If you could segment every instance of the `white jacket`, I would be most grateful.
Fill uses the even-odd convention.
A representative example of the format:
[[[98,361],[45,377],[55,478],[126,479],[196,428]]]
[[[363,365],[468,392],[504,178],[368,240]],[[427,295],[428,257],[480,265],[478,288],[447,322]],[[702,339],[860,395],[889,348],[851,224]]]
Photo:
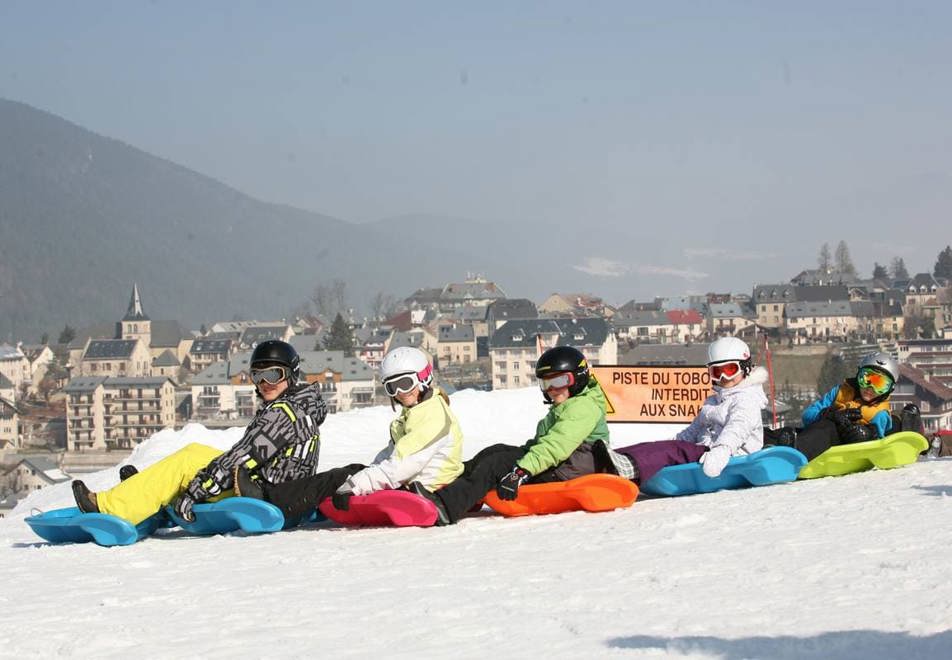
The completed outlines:
[[[379,490],[399,488],[414,481],[420,481],[428,490],[433,491],[453,481],[463,470],[461,455],[463,438],[458,421],[441,395],[439,388],[434,388],[431,395],[424,401],[410,408],[403,409],[400,416],[391,423],[391,440],[388,446],[380,452],[370,465],[353,475],[339,488],[337,492],[350,492],[356,495],[364,495]]]
[[[763,425],[761,411],[768,403],[762,386],[767,380],[767,371],[762,367],[755,367],[748,376],[737,386],[725,389],[714,385],[714,394],[707,398],[698,414],[690,425],[677,434],[676,439],[705,445],[709,447],[727,446],[733,456],[747,454],[763,449]]]

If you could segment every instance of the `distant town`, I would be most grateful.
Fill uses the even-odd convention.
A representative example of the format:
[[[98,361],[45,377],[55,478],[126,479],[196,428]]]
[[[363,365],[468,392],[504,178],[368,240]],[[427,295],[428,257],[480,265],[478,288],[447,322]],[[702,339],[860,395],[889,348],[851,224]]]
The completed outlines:
[[[908,274],[900,260],[889,271],[879,265],[871,279],[859,279],[852,268],[835,268],[825,245],[819,268],[800,272],[788,282],[754,285],[749,293],[713,293],[630,301],[614,308],[592,293],[558,292],[539,302],[507,296],[502,286],[480,275],[416,291],[398,303],[378,301],[372,318],[359,318],[342,304],[339,281],[336,309],[332,286],[321,292],[320,313],[302,314],[292,319],[216,321],[193,332],[176,320],[151,319],[147,305],[148,283],[131,283],[128,301],[116,300],[117,317],[87,328],[64,327],[55,343],[0,343],[0,517],[33,490],[118,463],[139,443],[156,433],[192,422],[220,428],[246,425],[257,405],[248,365],[251,352],[259,342],[275,338],[290,342],[301,355],[304,378],[319,385],[332,413],[386,403],[375,374],[385,352],[402,345],[420,347],[432,356],[438,379],[449,392],[464,388],[503,389],[535,386],[534,366],[541,349],[564,343],[578,347],[594,365],[704,365],[707,343],[723,334],[741,337],[754,349],[756,362],[771,368],[773,406],[764,414],[767,425],[793,420],[816,395],[851,373],[861,355],[876,349],[890,352],[901,362],[901,377],[890,403],[895,411],[910,403],[919,405],[927,434],[952,428],[952,282],[945,268],[952,267],[952,250],[945,248],[933,273]]]

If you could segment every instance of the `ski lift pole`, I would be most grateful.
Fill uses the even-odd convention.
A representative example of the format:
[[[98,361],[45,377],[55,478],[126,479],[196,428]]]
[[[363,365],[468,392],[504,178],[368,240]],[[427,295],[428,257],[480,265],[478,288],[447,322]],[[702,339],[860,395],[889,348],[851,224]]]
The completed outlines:
[[[766,362],[769,378],[770,393],[772,412],[773,427],[777,428],[777,416],[776,405],[775,386],[774,375],[772,367],[772,361],[767,338],[766,331],[763,335],[764,346],[764,350],[766,358]]]

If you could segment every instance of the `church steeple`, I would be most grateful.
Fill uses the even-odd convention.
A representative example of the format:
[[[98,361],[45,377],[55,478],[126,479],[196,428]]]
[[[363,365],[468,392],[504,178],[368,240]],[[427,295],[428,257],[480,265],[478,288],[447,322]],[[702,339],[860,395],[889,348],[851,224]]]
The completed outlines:
[[[123,317],[122,321],[148,321],[149,317],[143,312],[139,291],[138,293],[137,283],[134,283],[132,292],[126,315]]]

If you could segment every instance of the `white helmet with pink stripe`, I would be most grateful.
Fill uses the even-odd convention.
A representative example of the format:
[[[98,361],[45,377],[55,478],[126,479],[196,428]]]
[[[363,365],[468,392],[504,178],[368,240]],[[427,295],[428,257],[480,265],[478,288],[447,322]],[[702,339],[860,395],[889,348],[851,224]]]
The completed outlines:
[[[419,385],[424,389],[429,386],[432,380],[432,367],[426,354],[418,348],[403,346],[394,349],[386,354],[380,365],[380,376],[388,395],[393,396],[399,393],[409,391]]]

